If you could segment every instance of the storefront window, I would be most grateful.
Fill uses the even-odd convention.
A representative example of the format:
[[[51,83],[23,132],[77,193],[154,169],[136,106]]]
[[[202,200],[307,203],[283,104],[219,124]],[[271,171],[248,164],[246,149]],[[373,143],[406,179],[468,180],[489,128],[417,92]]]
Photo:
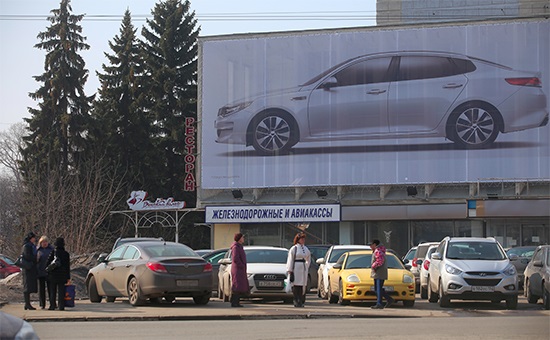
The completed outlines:
[[[368,243],[375,239],[379,240],[389,249],[391,249],[397,252],[398,257],[405,255],[409,248],[408,243],[408,221],[377,221],[377,222],[368,222],[369,236]]]
[[[411,221],[413,244],[417,245],[424,242],[439,242],[447,236],[454,236],[454,221]]]
[[[507,240],[505,232],[506,226],[505,222],[502,220],[492,220],[487,223],[487,231],[486,235],[489,237],[493,237],[504,247],[511,247],[508,240]]]

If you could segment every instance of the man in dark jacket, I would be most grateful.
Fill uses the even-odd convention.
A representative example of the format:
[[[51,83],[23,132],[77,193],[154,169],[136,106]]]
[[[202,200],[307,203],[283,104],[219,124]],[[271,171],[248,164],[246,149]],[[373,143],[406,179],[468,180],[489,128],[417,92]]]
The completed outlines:
[[[48,272],[48,279],[50,283],[50,295],[51,297],[49,310],[55,310],[58,306],[59,310],[64,310],[65,306],[65,284],[69,282],[70,278],[70,255],[65,249],[65,243],[63,238],[57,238],[54,244],[55,248],[53,252],[51,252],[47,262],[47,266],[57,261],[59,263],[52,270]],[[57,295],[57,307],[56,304],[56,293]]]
[[[22,250],[22,254],[23,260],[31,264],[31,266],[27,269],[22,267],[23,283],[23,290],[25,303],[24,308],[26,310],[33,310],[37,309],[33,307],[30,302],[30,294],[38,292],[37,275],[37,252],[35,244],[36,240],[36,236],[33,232],[29,232],[24,240],[24,244]]]
[[[231,307],[243,307],[240,303],[240,294],[248,293],[249,289],[247,274],[247,266],[246,255],[243,247],[244,239],[244,235],[241,233],[236,233],[234,237],[234,242],[231,246],[231,255],[232,259],[231,272],[231,278],[232,282],[231,287],[232,292],[231,297]]]

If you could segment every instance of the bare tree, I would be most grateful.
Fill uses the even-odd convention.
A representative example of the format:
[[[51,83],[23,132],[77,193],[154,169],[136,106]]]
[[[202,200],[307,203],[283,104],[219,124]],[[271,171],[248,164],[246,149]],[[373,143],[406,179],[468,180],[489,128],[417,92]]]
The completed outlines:
[[[19,185],[21,182],[21,176],[19,170],[19,163],[22,158],[21,153],[21,149],[23,146],[23,137],[26,133],[25,125],[22,123],[17,123],[9,127],[7,132],[0,132],[0,164],[9,170]]]

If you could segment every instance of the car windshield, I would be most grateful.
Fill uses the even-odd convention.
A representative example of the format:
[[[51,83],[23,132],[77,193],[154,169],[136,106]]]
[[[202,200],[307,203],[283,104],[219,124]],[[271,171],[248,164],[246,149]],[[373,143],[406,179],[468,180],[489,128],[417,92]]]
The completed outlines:
[[[532,257],[536,248],[537,247],[520,247],[516,248],[512,248],[506,251],[508,256],[512,255],[516,255],[519,257]]]
[[[344,269],[362,269],[367,268],[367,269],[371,268],[371,261],[372,255],[370,254],[367,255],[364,254],[360,255],[350,255],[347,260]],[[386,260],[388,269],[404,269],[404,268],[400,260],[396,256],[386,254]]]
[[[286,264],[288,256],[288,251],[284,250],[274,249],[246,249],[245,251],[247,263],[271,263]]]
[[[10,259],[11,258],[5,256],[1,256],[1,257],[7,264],[11,265],[15,265],[14,261]]]
[[[497,243],[491,242],[450,242],[448,248],[446,257],[450,259],[471,260],[503,260],[507,258]]]
[[[417,249],[415,248],[413,249],[411,249],[406,255],[405,259],[406,259],[410,261],[412,261],[414,259],[416,252]]]
[[[180,244],[168,244],[160,243],[158,244],[154,244],[142,246],[143,251],[147,254],[152,257],[163,257],[167,256],[182,257],[188,257],[190,256],[195,257],[199,256],[190,248],[184,245]]]
[[[327,262],[332,263],[333,263],[337,261],[343,253],[355,250],[360,250],[358,249],[348,248],[346,249],[341,248],[337,249],[333,249],[330,255],[329,261]]]

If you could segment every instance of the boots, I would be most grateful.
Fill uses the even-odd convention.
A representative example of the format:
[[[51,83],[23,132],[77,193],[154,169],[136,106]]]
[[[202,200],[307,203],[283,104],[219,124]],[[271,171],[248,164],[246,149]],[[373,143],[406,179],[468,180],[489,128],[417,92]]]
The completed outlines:
[[[230,300],[231,304],[231,307],[242,307],[244,306],[240,304],[240,297],[238,293],[232,292]]]
[[[24,298],[25,302],[24,309],[27,310],[35,310],[37,309],[33,307],[30,302],[30,293],[24,293]]]
[[[303,299],[302,290],[302,286],[293,286],[292,288],[294,299],[294,306],[297,307],[303,307],[303,302],[302,297]]]

